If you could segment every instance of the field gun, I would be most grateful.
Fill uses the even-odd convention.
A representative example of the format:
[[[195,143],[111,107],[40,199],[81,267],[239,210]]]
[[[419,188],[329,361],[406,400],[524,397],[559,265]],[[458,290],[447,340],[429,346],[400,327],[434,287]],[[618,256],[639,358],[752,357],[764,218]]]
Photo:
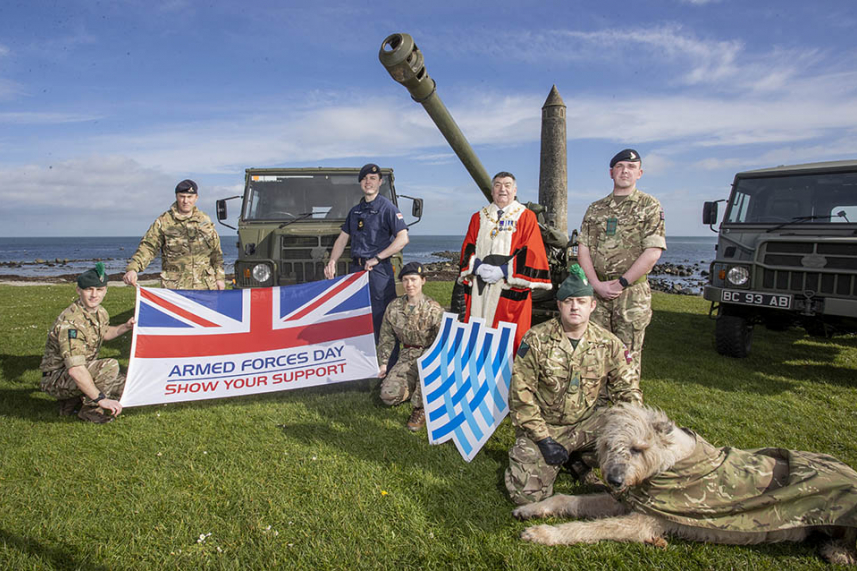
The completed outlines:
[[[389,36],[383,41],[379,54],[379,59],[394,80],[406,88],[414,101],[421,104],[449,144],[488,201],[492,201],[491,187],[492,180],[471,146],[438,95],[435,82],[429,75],[426,69],[423,55],[409,34],[397,33]],[[536,214],[547,253],[554,290],[538,290],[533,292],[533,308],[534,320],[555,315],[554,291],[568,274],[568,266],[576,260],[576,230],[570,242],[565,233],[549,226],[546,221],[551,216],[545,207],[537,203],[529,202],[524,205]],[[463,289],[458,283],[453,291],[452,312],[464,313]]]

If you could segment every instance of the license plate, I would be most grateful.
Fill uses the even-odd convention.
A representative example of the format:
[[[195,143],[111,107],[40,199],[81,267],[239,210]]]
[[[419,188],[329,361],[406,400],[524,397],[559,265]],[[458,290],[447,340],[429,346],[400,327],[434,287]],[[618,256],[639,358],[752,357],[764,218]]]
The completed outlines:
[[[791,309],[792,303],[792,296],[788,295],[766,294],[754,292],[729,290],[723,290],[721,300],[723,302],[734,303],[757,306],[769,307],[779,309]]]

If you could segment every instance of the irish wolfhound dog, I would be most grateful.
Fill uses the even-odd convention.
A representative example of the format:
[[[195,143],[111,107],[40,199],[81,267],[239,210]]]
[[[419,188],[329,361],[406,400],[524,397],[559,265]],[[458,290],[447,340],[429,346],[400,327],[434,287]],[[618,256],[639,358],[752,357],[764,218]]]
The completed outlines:
[[[513,510],[513,515],[522,520],[551,516],[604,519],[528,527],[522,534],[524,540],[551,545],[595,542],[605,540],[650,543],[664,548],[667,544],[663,536],[672,535],[695,541],[730,544],[751,544],[804,540],[812,531],[826,531],[833,539],[822,546],[821,555],[834,564],[857,564],[857,472],[828,455],[774,449],[750,451],[714,447],[690,430],[677,428],[661,410],[622,404],[605,413],[604,427],[598,440],[598,454],[602,474],[612,493],[572,496],[560,495]]]

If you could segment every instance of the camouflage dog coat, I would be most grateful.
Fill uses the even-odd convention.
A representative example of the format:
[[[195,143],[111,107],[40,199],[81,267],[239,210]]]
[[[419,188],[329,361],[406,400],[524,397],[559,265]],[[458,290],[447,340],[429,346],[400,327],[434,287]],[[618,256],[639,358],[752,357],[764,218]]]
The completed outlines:
[[[833,457],[822,454],[773,448],[742,450],[729,447],[716,448],[690,430],[684,429],[696,439],[696,447],[690,456],[678,462],[671,468],[620,494],[617,498],[634,510],[688,526],[744,532],[766,532],[800,527],[821,526],[857,527],[857,472]]]

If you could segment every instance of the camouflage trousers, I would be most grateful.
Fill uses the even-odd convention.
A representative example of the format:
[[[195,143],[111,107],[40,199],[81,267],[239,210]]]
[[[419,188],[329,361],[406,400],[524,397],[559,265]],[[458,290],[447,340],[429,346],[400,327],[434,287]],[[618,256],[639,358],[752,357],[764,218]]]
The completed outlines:
[[[633,365],[639,380],[641,371],[641,357],[646,327],[650,323],[652,314],[651,305],[651,290],[647,281],[627,287],[618,297],[612,300],[604,300],[597,297],[597,305],[590,318],[594,322],[610,331],[624,343],[633,361]]]
[[[85,365],[88,369],[96,387],[109,398],[114,399],[120,398],[124,389],[125,381],[125,376],[120,373],[118,360],[113,359],[97,359]],[[62,368],[50,372],[42,377],[40,387],[42,391],[59,400],[67,399],[83,395],[77,384],[69,374],[67,368]],[[83,406],[92,406],[92,400],[85,396]]]
[[[512,502],[519,505],[541,501],[553,495],[553,485],[562,467],[561,465],[550,465],[546,463],[537,444],[526,436],[522,430],[517,429],[515,444],[509,452],[509,467],[505,470],[504,480]],[[564,426],[548,425],[550,436],[570,452],[579,452],[583,457],[584,462],[591,467],[597,467],[595,447],[601,420],[601,416],[597,410],[591,417],[576,424]]]
[[[416,350],[404,348],[400,353],[397,361],[382,380],[380,391],[381,400],[388,406],[396,406],[409,399],[414,408],[423,408],[421,385],[419,379],[417,359],[423,354],[423,349]]]
[[[197,265],[191,269],[162,271],[160,275],[160,284],[162,288],[169,289],[196,290],[216,290],[216,270],[209,265]]]

